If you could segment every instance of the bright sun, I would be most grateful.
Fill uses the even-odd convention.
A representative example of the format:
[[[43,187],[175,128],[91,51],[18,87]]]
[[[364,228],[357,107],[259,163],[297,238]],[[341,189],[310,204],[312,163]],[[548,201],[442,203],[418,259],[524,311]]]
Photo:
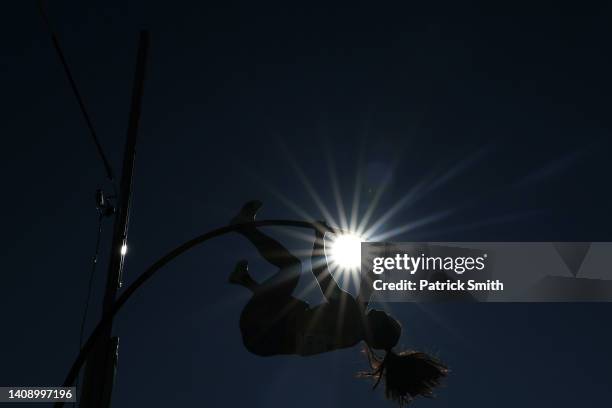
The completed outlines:
[[[343,233],[331,238],[329,253],[329,257],[331,262],[340,268],[346,270],[359,270],[361,263],[361,242],[364,240],[359,235],[352,233]]]

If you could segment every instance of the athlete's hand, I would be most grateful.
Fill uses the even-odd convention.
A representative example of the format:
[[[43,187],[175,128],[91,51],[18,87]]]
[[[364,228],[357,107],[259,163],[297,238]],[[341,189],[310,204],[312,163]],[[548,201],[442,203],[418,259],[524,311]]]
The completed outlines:
[[[315,233],[318,238],[323,238],[326,232],[330,231],[331,227],[327,224],[325,220],[319,220],[314,223],[315,225]]]

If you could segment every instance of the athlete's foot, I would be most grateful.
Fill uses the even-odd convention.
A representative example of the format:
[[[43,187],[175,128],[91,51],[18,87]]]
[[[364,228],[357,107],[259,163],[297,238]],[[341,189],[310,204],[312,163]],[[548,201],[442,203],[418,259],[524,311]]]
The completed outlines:
[[[242,260],[237,263],[233,271],[230,275],[228,280],[230,284],[235,284],[244,286],[248,286],[248,282],[251,280],[249,275],[248,266],[248,260]]]
[[[230,223],[231,225],[238,224],[248,223],[254,221],[257,213],[264,203],[258,200],[252,200],[243,205],[240,211],[235,217],[231,219]]]

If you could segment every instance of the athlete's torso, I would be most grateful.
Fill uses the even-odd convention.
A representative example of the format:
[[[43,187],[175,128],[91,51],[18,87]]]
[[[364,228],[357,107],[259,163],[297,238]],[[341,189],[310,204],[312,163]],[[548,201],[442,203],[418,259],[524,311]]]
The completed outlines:
[[[350,296],[324,303],[311,309],[306,302],[292,297],[285,299],[274,299],[253,297],[243,310],[240,321],[240,326],[244,343],[248,350],[258,355],[267,356],[281,354],[311,355],[354,346],[363,339],[363,331],[362,314],[356,301]]]

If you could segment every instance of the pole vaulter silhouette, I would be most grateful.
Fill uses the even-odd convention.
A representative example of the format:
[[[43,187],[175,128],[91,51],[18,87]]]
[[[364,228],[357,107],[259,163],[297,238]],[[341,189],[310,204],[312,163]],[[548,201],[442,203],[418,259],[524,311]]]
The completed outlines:
[[[312,254],[312,272],[327,301],[312,308],[305,302],[293,296],[301,274],[301,261],[277,241],[262,232],[253,224],[257,213],[263,204],[259,201],[250,201],[244,205],[240,212],[229,223],[240,227],[236,230],[252,243],[263,258],[279,269],[271,278],[259,283],[250,276],[246,260],[239,261],[228,279],[230,283],[240,285],[250,290],[254,294],[243,310],[240,319],[240,327],[244,345],[251,352],[260,356],[270,356],[288,354],[307,356],[352,347],[363,341],[370,365],[371,371],[359,373],[361,377],[368,377],[375,380],[374,389],[384,379],[386,397],[404,406],[419,396],[432,397],[434,389],[448,373],[447,367],[435,358],[424,353],[415,351],[394,352],[402,331],[400,323],[383,311],[368,308],[369,300],[361,289],[357,298],[340,288],[328,269],[324,251],[324,233],[331,229],[321,222],[322,228],[316,229]]]

